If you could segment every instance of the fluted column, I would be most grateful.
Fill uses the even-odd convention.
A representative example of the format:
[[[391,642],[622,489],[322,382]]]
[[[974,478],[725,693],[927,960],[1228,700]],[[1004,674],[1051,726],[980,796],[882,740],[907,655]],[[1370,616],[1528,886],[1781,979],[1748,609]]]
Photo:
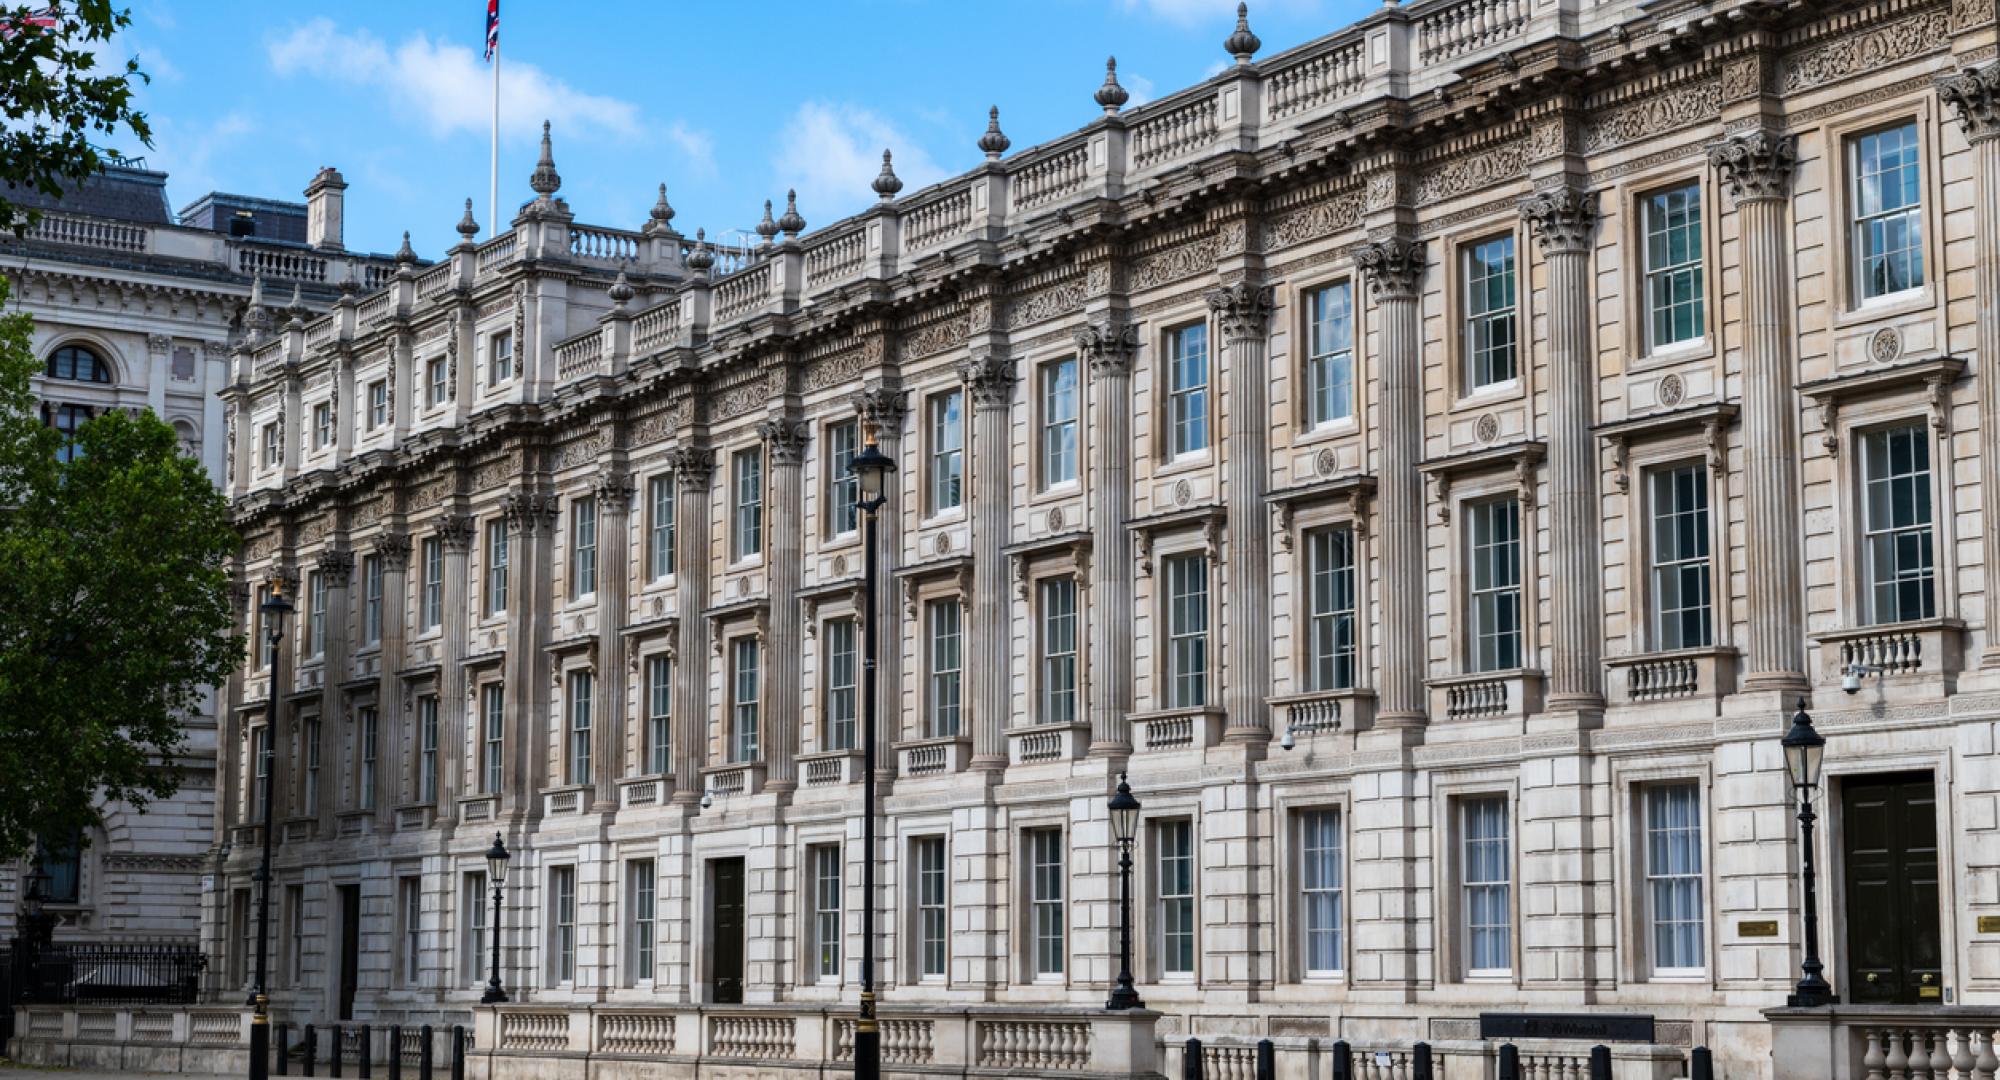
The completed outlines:
[[[335,813],[341,808],[340,788],[330,780],[340,774],[338,766],[343,703],[341,685],[346,680],[351,641],[349,629],[349,588],[355,561],[351,551],[336,549],[322,552],[315,561],[325,589],[323,682],[320,707],[320,757],[322,772],[317,813],[323,830],[332,827]]]
[[[617,781],[626,773],[624,756],[628,690],[621,632],[626,621],[631,559],[629,525],[633,487],[630,477],[621,472],[602,472],[595,480],[594,489],[597,517],[597,572],[596,591],[597,655],[597,712],[593,719],[592,757],[593,797],[599,812],[617,809]]]
[[[550,561],[557,502],[552,494],[517,491],[508,493],[503,504],[509,538],[508,625],[503,733],[502,809],[525,815],[538,810],[538,791],[546,782],[548,708],[547,643],[550,622],[545,616],[553,604]]]
[[[694,803],[701,797],[700,770],[705,762],[709,724],[707,683],[708,631],[703,612],[708,605],[710,578],[710,493],[714,470],[714,453],[709,448],[682,446],[669,455],[676,483],[675,594],[677,633],[673,711],[675,729],[671,751],[675,802]]]
[[[406,719],[402,709],[398,674],[406,665],[405,647],[406,625],[407,573],[412,544],[406,532],[386,532],[377,537],[374,553],[382,560],[383,588],[380,660],[377,703],[378,723],[376,786],[374,802],[378,822],[389,822],[401,794],[399,789],[402,773],[394,762]]]
[[[758,426],[770,464],[765,563],[770,609],[765,653],[769,684],[773,689],[764,706],[763,752],[766,763],[766,790],[782,792],[796,789],[801,720],[801,614],[798,594],[803,578],[802,466],[807,442],[807,425],[783,417],[767,420]]]
[[[463,666],[469,629],[469,581],[468,556],[474,530],[471,517],[449,513],[436,523],[443,553],[442,611],[439,658],[439,770],[436,809],[440,824],[455,820],[456,800],[464,784],[464,763],[469,720],[476,712],[467,698],[468,688]]]
[[[1993,366],[2000,357],[2000,62],[1939,78],[1939,97],[1954,110],[1974,153],[1979,207],[1975,251],[1976,353],[1980,360],[1980,422],[1982,459],[1986,466],[1980,470],[1986,588],[1987,641],[1981,663],[1985,667],[2000,666],[2000,644],[1993,629],[2000,596],[2000,528],[1995,527],[1996,515],[2000,515],[2000,447],[2000,375]]]
[[[1599,712],[1603,704],[1601,645],[1603,636],[1598,451],[1592,429],[1596,415],[1597,374],[1592,340],[1593,296],[1590,278],[1590,256],[1597,223],[1596,194],[1562,186],[1523,199],[1519,210],[1539,239],[1546,266],[1549,366],[1548,407],[1550,544],[1549,563],[1552,627],[1549,710]]]
[[[878,792],[896,776],[895,742],[901,737],[901,649],[899,628],[902,620],[897,588],[878,588],[874,617],[882,635],[877,657],[878,713],[876,749]],[[899,463],[900,434],[908,412],[904,390],[882,385],[870,385],[855,393],[851,399],[864,429],[873,429],[880,452]],[[877,511],[877,549],[863,552],[861,557],[883,559],[879,569],[882,581],[892,582],[898,555],[902,550],[901,484],[892,477],[883,487],[884,505]]]
[[[969,600],[972,636],[968,668],[971,685],[973,752],[971,766],[980,769],[1003,769],[1006,763],[1005,726],[1011,703],[1010,665],[1012,628],[1008,561],[1005,555],[1011,490],[1009,467],[1009,408],[1016,379],[1012,359],[988,353],[969,360],[961,369],[973,407],[969,488],[974,574],[973,595]]]
[[[1228,539],[1225,546],[1223,702],[1227,716],[1227,740],[1268,739],[1270,728],[1267,702],[1271,674],[1269,517],[1265,502],[1269,476],[1268,325],[1273,304],[1269,287],[1244,282],[1210,290],[1204,297],[1220,325],[1225,351],[1221,366],[1227,380],[1224,498],[1228,516]]]
[[[1803,689],[1806,685],[1797,416],[1792,341],[1791,265],[1786,220],[1789,181],[1796,165],[1795,141],[1792,136],[1754,130],[1709,147],[1709,158],[1725,182],[1737,212],[1738,260],[1743,276],[1742,407],[1749,632],[1746,689]]]
[[[1424,446],[1424,410],[1419,306],[1426,254],[1422,242],[1395,236],[1364,247],[1356,257],[1377,305],[1380,330],[1380,401],[1377,500],[1381,521],[1379,598],[1382,632],[1380,653],[1378,727],[1418,727],[1427,721],[1425,677],[1427,673],[1424,508],[1424,488],[1419,468]]]
[[[1131,367],[1138,342],[1137,325],[1109,320],[1075,330],[1073,338],[1091,376],[1090,476],[1088,494],[1092,541],[1086,664],[1092,755],[1122,755],[1131,753],[1129,717],[1132,710],[1133,678],[1130,642],[1134,601],[1132,544],[1128,529],[1132,503]]]

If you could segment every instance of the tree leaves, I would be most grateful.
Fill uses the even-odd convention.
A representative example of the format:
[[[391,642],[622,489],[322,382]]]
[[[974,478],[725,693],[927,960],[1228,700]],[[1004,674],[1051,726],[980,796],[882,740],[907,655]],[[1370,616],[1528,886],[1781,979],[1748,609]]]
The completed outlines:
[[[130,22],[129,11],[114,10],[108,0],[74,0],[61,6],[54,26],[42,27],[27,22],[29,13],[44,7],[0,4],[0,138],[0,228],[20,232],[39,219],[39,212],[18,207],[4,196],[7,190],[25,187],[55,198],[100,170],[106,158],[116,156],[92,143],[93,134],[108,136],[126,129],[150,148],[150,128],[145,115],[130,108],[136,83],[149,81],[134,59],[101,71],[99,49]]]

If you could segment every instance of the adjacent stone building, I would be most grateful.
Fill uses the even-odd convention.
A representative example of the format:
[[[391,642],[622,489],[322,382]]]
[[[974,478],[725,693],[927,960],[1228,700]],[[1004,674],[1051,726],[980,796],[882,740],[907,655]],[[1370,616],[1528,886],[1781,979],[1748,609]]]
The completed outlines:
[[[226,846],[208,932],[226,1000],[247,980],[258,813],[251,789],[268,740],[276,767],[275,1000],[295,1020],[464,1018],[488,976],[491,910],[482,854],[498,831],[514,854],[501,911],[500,974],[515,999],[499,1048],[698,1053],[636,1020],[566,1027],[565,1010],[616,1018],[741,1002],[809,1012],[853,1002],[859,960],[861,547],[849,461],[871,435],[900,466],[882,519],[881,968],[887,1013],[933,1003],[1018,1009],[1100,1003],[1117,969],[1116,853],[1103,804],[1122,772],[1146,805],[1137,855],[1137,980],[1163,1035],[1470,1039],[1481,1011],[1644,1012],[1664,1045],[1710,1044],[1733,1071],[1769,1069],[1770,1024],[1800,964],[1798,844],[1778,740],[1801,699],[1828,736],[1820,894],[1830,978],[1850,1003],[2000,1004],[1999,651],[1989,625],[2000,392],[1984,367],[2000,348],[2000,148],[1993,2],[1423,0],[1271,57],[1241,20],[1219,75],[1136,109],[1108,70],[1085,128],[1013,154],[996,110],[969,173],[905,193],[886,154],[872,209],[810,233],[790,197],[746,253],[680,234],[665,196],[637,231],[578,224],[545,139],[529,205],[497,239],[465,242],[318,317],[250,336],[225,391],[246,583],[291,582],[302,605],[281,657],[258,657],[230,688],[218,814]]]
[[[343,254],[339,211],[345,183],[334,169],[323,170],[307,190],[308,203],[283,203],[211,192],[176,215],[169,210],[166,174],[131,165],[110,165],[57,200],[25,188],[6,191],[8,201],[40,211],[39,221],[19,234],[0,231],[0,269],[10,288],[9,308],[34,318],[32,346],[46,367],[33,386],[46,422],[66,432],[108,409],[149,409],[175,427],[185,448],[222,484],[227,457],[222,390],[229,381],[228,348],[242,334],[245,309],[268,289],[272,304],[283,307],[286,297],[301,317],[324,309],[342,288],[375,288],[395,264],[386,258]],[[103,827],[79,847],[51,837],[43,853],[59,938],[92,941],[197,937],[202,880],[214,846],[215,705],[213,701],[188,722],[188,743],[178,761],[182,792],[138,814],[119,804],[106,808]],[[22,898],[19,865],[0,866],[0,938],[10,937]]]

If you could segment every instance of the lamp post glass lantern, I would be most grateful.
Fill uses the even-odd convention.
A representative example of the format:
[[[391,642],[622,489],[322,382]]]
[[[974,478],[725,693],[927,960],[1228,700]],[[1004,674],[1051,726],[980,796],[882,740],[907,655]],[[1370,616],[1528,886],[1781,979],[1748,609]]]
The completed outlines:
[[[260,825],[262,853],[256,879],[260,884],[255,981],[249,1003],[253,1009],[250,1039],[250,1080],[266,1080],[269,1068],[269,1039],[267,965],[272,873],[272,811],[278,701],[280,694],[280,646],[285,618],[294,608],[285,597],[282,577],[271,581],[270,594],[259,606],[267,636],[270,673],[262,754],[264,775],[260,796],[262,811]]]
[[[1800,830],[1803,922],[1801,976],[1787,1003],[1793,1007],[1815,1007],[1837,1003],[1838,999],[1825,979],[1818,949],[1817,885],[1814,855],[1813,828],[1816,816],[1811,802],[1820,780],[1826,739],[1814,729],[1804,699],[1800,699],[1790,727],[1781,741],[1789,777],[1797,793]]]
[[[1126,1010],[1145,1007],[1134,987],[1131,966],[1132,949],[1131,926],[1132,922],[1131,891],[1132,863],[1131,853],[1142,806],[1132,793],[1125,775],[1121,774],[1119,784],[1107,804],[1114,838],[1120,846],[1120,974],[1106,1005],[1108,1010]]]
[[[510,854],[505,847],[500,834],[496,832],[493,844],[485,854],[492,889],[491,972],[487,986],[481,999],[482,1004],[508,1003],[509,998],[502,986],[500,975],[500,952],[499,939],[502,905],[502,889],[508,869]]]
[[[862,940],[859,1004],[854,1046],[854,1080],[878,1080],[880,1073],[880,1036],[876,1016],[874,987],[877,830],[877,723],[878,585],[880,554],[878,550],[878,515],[887,501],[886,486],[896,462],[879,449],[873,423],[865,425],[863,449],[849,463],[856,482],[858,507],[864,515],[863,689],[862,722],[864,794]]]

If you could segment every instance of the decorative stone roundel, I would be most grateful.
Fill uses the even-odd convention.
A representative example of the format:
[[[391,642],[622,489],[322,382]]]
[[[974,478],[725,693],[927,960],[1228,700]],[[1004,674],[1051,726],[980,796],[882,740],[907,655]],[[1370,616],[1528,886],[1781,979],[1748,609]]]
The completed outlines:
[[[1052,507],[1047,514],[1047,528],[1052,531],[1059,531],[1065,526],[1065,517],[1061,507]]]
[[[934,552],[939,555],[944,555],[949,553],[951,549],[951,542],[949,533],[940,532],[936,536],[933,543]]]
[[[1187,506],[1191,503],[1192,497],[1191,486],[1185,478],[1176,483],[1173,493],[1173,498],[1176,505],[1183,507]]]
[[[847,572],[847,561],[844,554],[837,554],[832,561],[832,574],[836,577],[844,576]]]
[[[1884,327],[1875,331],[1870,338],[1868,348],[1870,358],[1877,362],[1885,363],[1897,359],[1901,354],[1903,345],[1900,333],[1894,327]]]
[[[1499,427],[1497,419],[1492,413],[1482,415],[1476,420],[1474,432],[1476,439],[1482,443],[1491,443],[1496,439],[1499,433]]]
[[[1322,477],[1331,477],[1335,473],[1338,464],[1336,455],[1331,448],[1322,448],[1316,454],[1314,460],[1314,467],[1317,474]]]
[[[1669,407],[1677,405],[1684,399],[1685,391],[1683,380],[1676,374],[1668,374],[1660,380],[1657,393],[1661,404]]]

